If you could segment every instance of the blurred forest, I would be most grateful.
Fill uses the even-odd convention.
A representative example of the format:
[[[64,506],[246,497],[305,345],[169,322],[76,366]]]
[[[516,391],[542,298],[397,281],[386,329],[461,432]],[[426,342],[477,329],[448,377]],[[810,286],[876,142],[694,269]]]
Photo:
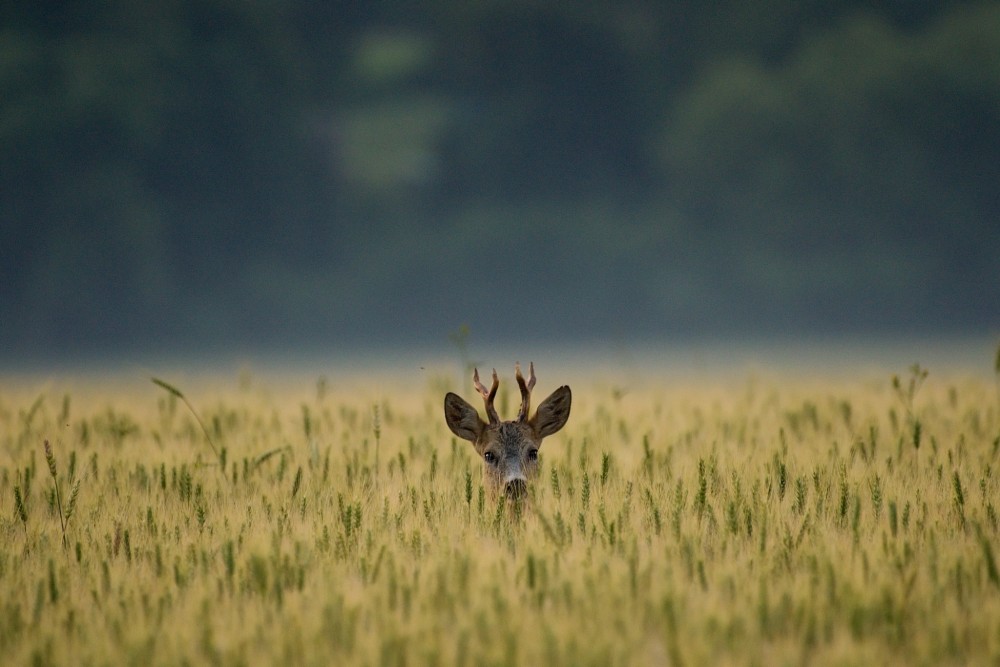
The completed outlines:
[[[463,323],[482,339],[591,341],[715,335],[994,332],[1000,317],[1000,2],[773,0],[705,3],[636,1],[555,3],[514,0],[340,3],[299,0],[109,0],[101,2],[4,3],[0,15],[0,358],[102,351],[187,350],[230,346],[385,345],[443,341]]]

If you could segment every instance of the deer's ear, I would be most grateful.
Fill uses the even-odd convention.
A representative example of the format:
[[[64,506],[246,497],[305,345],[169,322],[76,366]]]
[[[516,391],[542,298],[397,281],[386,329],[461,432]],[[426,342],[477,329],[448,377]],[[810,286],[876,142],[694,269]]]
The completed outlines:
[[[458,437],[475,443],[486,426],[474,407],[456,394],[450,392],[445,396],[444,405],[444,410],[446,422],[451,431]]]
[[[530,422],[538,437],[542,438],[558,432],[567,422],[570,414],[572,396],[569,386],[562,386],[556,390],[541,403]]]

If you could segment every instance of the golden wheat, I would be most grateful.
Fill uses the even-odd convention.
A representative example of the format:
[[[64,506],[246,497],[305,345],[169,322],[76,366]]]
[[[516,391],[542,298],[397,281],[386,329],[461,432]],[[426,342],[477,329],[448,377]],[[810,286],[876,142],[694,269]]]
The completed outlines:
[[[442,389],[461,388],[458,376],[438,375],[418,390],[307,378],[177,383],[133,381],[40,384],[29,378],[6,384],[0,397],[0,641],[6,664],[391,664],[934,664],[986,664],[1000,660],[1000,584],[996,560],[1000,419],[996,387],[985,378],[912,370],[898,378],[868,376],[856,381],[782,378],[622,386],[602,378],[574,386],[574,409],[566,430],[546,441],[528,510],[517,513],[482,490],[478,460],[468,443],[454,441],[441,414]],[[73,489],[66,509],[59,487]],[[52,485],[39,472],[47,460]]]

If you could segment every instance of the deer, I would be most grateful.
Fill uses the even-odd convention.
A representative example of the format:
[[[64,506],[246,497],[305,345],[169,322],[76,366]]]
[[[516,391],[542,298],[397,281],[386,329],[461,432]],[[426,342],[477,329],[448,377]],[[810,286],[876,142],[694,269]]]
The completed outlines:
[[[527,495],[529,481],[537,476],[539,450],[543,439],[559,431],[568,422],[572,397],[570,387],[565,385],[558,388],[540,403],[534,415],[529,418],[531,395],[536,380],[532,361],[527,382],[522,374],[519,363],[515,364],[515,375],[521,394],[520,408],[516,420],[502,421],[493,402],[500,384],[495,368],[492,374],[492,384],[489,390],[480,382],[478,368],[474,369],[473,382],[476,390],[484,400],[488,422],[483,421],[476,409],[457,394],[448,391],[444,400],[445,420],[450,430],[457,436],[472,443],[477,453],[483,460],[484,484],[495,497],[502,492],[509,500],[520,501]]]

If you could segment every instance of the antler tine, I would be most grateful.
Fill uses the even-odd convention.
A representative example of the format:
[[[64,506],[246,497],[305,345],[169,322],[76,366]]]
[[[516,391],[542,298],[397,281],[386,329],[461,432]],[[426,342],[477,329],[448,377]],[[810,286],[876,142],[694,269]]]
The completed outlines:
[[[478,393],[483,397],[490,424],[495,424],[499,422],[499,416],[494,405],[494,401],[499,385],[499,380],[495,369],[493,369],[492,376],[492,386],[488,392],[480,381],[477,367],[473,376],[474,385]]]
[[[533,366],[533,362],[529,362],[529,378],[526,383],[521,371],[519,362],[515,364],[516,378],[520,391],[522,399],[518,417],[518,421],[526,421],[530,410],[530,398],[531,392],[536,382],[536,379]]]

